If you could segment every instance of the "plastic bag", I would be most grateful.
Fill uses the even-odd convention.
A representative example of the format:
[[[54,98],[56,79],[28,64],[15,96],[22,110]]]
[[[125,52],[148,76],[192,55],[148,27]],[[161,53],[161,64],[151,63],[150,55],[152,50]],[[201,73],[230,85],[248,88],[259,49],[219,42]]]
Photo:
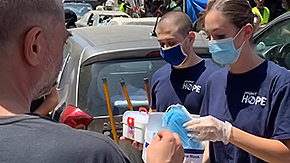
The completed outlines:
[[[171,132],[173,133],[177,133],[179,135],[184,149],[199,149],[203,150],[204,148],[204,144],[205,143],[201,142],[192,141],[193,138],[192,138],[189,133],[191,133],[184,128],[186,127],[183,127],[183,124],[193,119],[191,115],[183,105],[177,104],[175,105],[173,105],[169,106],[167,110],[162,119],[162,123],[163,128],[167,129]]]

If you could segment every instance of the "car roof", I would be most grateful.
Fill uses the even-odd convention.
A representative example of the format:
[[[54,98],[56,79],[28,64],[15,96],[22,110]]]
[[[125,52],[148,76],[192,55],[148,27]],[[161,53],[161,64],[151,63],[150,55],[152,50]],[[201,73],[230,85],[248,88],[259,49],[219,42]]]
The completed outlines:
[[[155,17],[151,17],[139,18],[126,18],[120,17],[116,17],[112,19],[111,19],[109,23],[107,24],[110,25],[129,25],[127,24],[134,25],[155,25],[156,19]]]
[[[85,65],[92,63],[96,61],[102,61],[110,59],[116,59],[134,57],[145,57],[144,53],[148,52],[147,54],[153,51],[159,51],[159,45],[156,37],[150,35],[150,32],[152,32],[153,28],[152,26],[129,25],[125,26],[98,26],[69,29],[73,36],[68,40],[74,42],[74,46],[77,46],[83,49],[82,51],[81,64]],[[194,48],[197,54],[208,54],[208,42],[205,36],[201,34],[196,34],[196,39],[194,43]],[[105,55],[109,53],[111,55]],[[122,52],[122,55],[119,54]],[[140,51],[140,53],[137,52]]]
[[[137,18],[128,18],[116,17],[112,19],[111,18],[111,22],[113,20],[120,22],[134,22],[137,21],[135,22],[141,21],[139,22],[144,21],[151,21],[155,22],[156,21],[156,17],[151,17]]]
[[[91,4],[87,3],[77,3],[73,2],[69,2],[67,3],[63,3],[63,6],[88,6],[92,8]]]
[[[112,15],[125,15],[129,16],[129,15],[121,11],[106,10],[101,11],[99,10],[93,10],[89,12],[92,13],[97,14],[101,15],[99,14]]]

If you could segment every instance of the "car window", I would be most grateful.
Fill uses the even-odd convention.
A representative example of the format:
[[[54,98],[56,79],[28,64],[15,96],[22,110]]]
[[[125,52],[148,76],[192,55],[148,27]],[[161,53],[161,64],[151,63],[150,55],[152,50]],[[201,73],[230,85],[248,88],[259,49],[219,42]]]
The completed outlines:
[[[85,23],[86,24],[91,14],[91,12],[87,12],[80,20],[81,23]]]
[[[108,112],[103,83],[102,78],[106,75],[112,109],[114,115],[118,115],[124,113],[128,108],[128,104],[122,88],[120,82],[120,78],[124,79],[129,96],[132,104],[135,110],[142,106],[144,107],[148,107],[148,103],[147,94],[145,90],[144,77],[149,77],[149,83],[154,72],[165,64],[165,61],[161,57],[153,58],[118,60],[107,62],[97,62],[91,65],[85,66],[81,68],[80,74],[78,96],[78,106],[83,110],[93,116],[108,115]]]
[[[90,6],[80,5],[76,5],[64,4],[64,9],[69,9],[76,13],[77,16],[80,17],[82,16],[89,11],[93,10],[92,9],[92,7]]]
[[[107,25],[110,21],[112,19],[115,17],[121,17],[128,18],[128,16],[126,15],[108,15],[100,14],[99,16],[98,25],[103,26],[103,25]]]
[[[290,67],[290,21],[288,20],[287,20],[282,22],[278,23],[271,28],[266,31],[263,35],[256,39],[255,44],[255,52],[260,56],[268,60],[274,61],[276,63],[289,69]]]
[[[109,21],[111,22],[107,25],[118,25],[120,24],[116,21]]]

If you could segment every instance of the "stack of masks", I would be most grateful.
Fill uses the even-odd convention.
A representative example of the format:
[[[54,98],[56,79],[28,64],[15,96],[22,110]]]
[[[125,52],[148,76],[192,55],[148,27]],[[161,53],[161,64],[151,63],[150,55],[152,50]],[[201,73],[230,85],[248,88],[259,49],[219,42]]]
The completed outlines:
[[[170,132],[178,134],[180,138],[184,149],[198,149],[203,150],[204,148],[204,143],[202,142],[198,142],[191,140],[194,138],[189,135],[190,132],[185,129],[185,127],[183,127],[183,124],[193,119],[192,117],[185,107],[179,104],[175,105],[173,105],[169,106],[167,110],[162,119],[163,123],[162,125],[164,129],[168,129]]]

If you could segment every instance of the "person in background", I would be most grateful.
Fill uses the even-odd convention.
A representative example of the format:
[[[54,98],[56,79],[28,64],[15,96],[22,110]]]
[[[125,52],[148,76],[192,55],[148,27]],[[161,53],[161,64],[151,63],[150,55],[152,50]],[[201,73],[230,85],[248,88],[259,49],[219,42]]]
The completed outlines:
[[[208,9],[205,14],[204,24],[205,30],[210,39],[209,44],[209,51],[211,52],[213,60],[221,64],[230,64],[226,67],[213,73],[207,81],[204,98],[200,113],[202,117],[188,122],[184,125],[191,135],[197,141],[208,141],[210,142],[205,151],[209,155],[203,154],[209,158],[204,158],[204,162],[209,161],[212,163],[219,162],[243,162],[248,163],[279,162],[283,163],[290,162],[290,97],[290,72],[284,68],[270,61],[264,60],[257,55],[252,48],[251,41],[253,33],[253,23],[255,15],[252,12],[251,8],[246,0],[216,0]]]
[[[151,7],[150,12],[154,18],[155,17],[158,16],[156,15],[162,16],[164,14],[160,12],[159,7],[165,2],[162,0],[152,0],[152,4]],[[160,15],[161,13],[162,15]]]
[[[271,21],[275,19],[277,17],[283,14],[286,11],[282,8],[281,3],[282,5],[282,0],[265,0],[264,5],[269,8],[271,15],[270,13],[269,21]]]
[[[285,12],[289,12],[290,10],[290,1],[288,0],[282,0],[282,4],[281,4],[283,9],[287,11]]]
[[[65,14],[65,18],[66,28],[68,29],[72,28],[76,28],[76,24],[75,23],[77,20],[77,15],[73,11],[69,9],[66,9],[64,10]]]
[[[46,116],[57,106],[58,102],[58,96],[56,88],[56,86],[53,86],[49,94],[45,95],[38,99],[31,102],[30,112],[36,113],[42,116]]]
[[[124,0],[118,0],[119,4],[119,11],[126,12],[127,12],[127,10],[126,5]]]
[[[167,5],[168,11],[182,11],[182,9],[178,1],[179,0],[171,0],[171,3],[170,3],[168,7]]]
[[[261,25],[268,23],[270,15],[270,10],[265,6],[264,5],[264,0],[254,0],[257,6],[253,8],[252,7],[252,11],[258,14],[261,18],[260,26]]]

